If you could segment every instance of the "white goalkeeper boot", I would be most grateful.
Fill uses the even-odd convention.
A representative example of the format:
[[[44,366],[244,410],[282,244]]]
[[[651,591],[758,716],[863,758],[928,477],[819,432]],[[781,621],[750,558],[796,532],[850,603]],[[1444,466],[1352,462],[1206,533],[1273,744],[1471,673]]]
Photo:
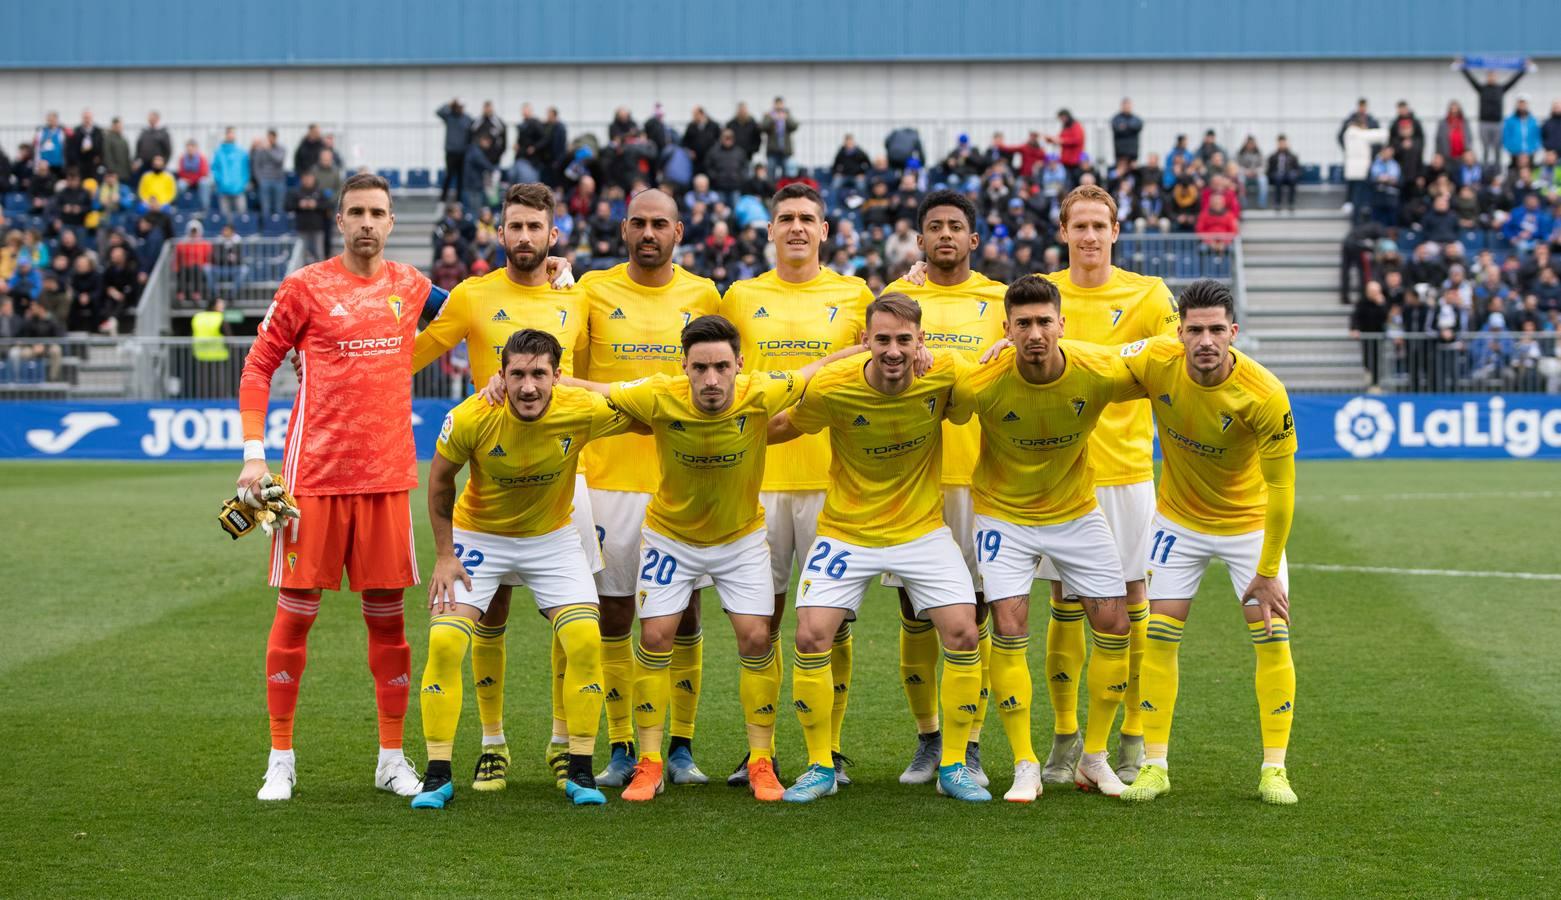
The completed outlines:
[[[257,795],[257,799],[263,801],[278,801],[291,799],[296,778],[295,769],[295,758],[292,750],[280,751],[272,750],[270,756],[262,787]]]

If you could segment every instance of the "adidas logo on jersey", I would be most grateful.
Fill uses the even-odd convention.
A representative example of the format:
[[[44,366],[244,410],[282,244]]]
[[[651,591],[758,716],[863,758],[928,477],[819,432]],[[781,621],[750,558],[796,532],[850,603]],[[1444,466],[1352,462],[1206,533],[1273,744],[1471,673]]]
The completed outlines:
[[[621,308],[615,308],[609,316],[609,320],[622,320],[627,318]]]
[[[1141,702],[1139,708],[1145,712],[1158,712],[1157,708],[1148,700],[1146,699]]]
[[[599,695],[602,693],[602,689],[598,683],[591,683],[580,688],[578,693],[587,694],[595,694]]]
[[[1123,683],[1112,684],[1108,686],[1108,692],[1125,692],[1127,688],[1127,682],[1121,682]]]
[[[505,322],[510,320],[505,310],[500,309],[492,316],[491,321],[498,322]]]
[[[863,415],[859,414],[853,422],[853,426],[866,426],[870,424],[869,420]]]
[[[295,683],[296,679],[288,672],[284,670],[271,675],[268,679],[269,683],[282,684],[282,685]]]
[[[1000,702],[999,707],[1001,710],[1010,711],[1019,709],[1019,703],[1014,695]]]
[[[959,711],[968,712],[972,714],[976,713],[978,709],[977,705],[973,704],[963,704],[958,707]]]
[[[504,450],[501,444],[497,444],[494,448],[488,452],[487,457],[504,457],[508,455]]]
[[[1282,705],[1271,712],[1271,715],[1280,715],[1292,711],[1293,707],[1291,701],[1285,701]]]
[[[615,687],[614,689],[609,690],[605,697],[605,701],[619,701],[623,699]]]
[[[657,711],[653,704],[649,702],[644,702],[634,707],[635,712],[638,712],[650,714],[655,714]]]
[[[801,699],[794,700],[794,708],[801,713],[811,713],[812,711],[810,707]]]
[[[404,687],[409,686],[410,682],[409,677],[407,673],[403,673],[391,679],[387,683],[388,686],[397,687]]]
[[[443,695],[444,693],[440,685],[435,683],[425,686],[422,690],[423,694]]]
[[[916,674],[911,674],[904,679],[904,683],[908,685],[922,685],[926,682]]]
[[[493,686],[497,684],[496,680],[491,676],[486,676],[481,680],[476,683],[475,687],[482,688]]]
[[[1020,417],[1014,412],[1010,410],[1003,418],[1001,422],[1007,423],[1020,421]]]
[[[684,691],[691,694],[694,693],[694,689],[690,679],[684,679],[678,681],[673,685],[674,689]]]
[[[1051,681],[1059,683],[1067,683],[1071,682],[1071,678],[1064,672],[1059,671],[1051,677]]]
[[[1168,406],[1172,406],[1172,397],[1167,393],[1162,393],[1158,398],[1161,402]]]
[[[337,303],[330,312],[330,317],[348,317],[349,313],[341,303]]]
[[[756,319],[769,317],[767,310],[762,306],[755,311],[752,317]]]
[[[674,420],[669,427],[669,430],[682,432],[687,430],[680,421]]]

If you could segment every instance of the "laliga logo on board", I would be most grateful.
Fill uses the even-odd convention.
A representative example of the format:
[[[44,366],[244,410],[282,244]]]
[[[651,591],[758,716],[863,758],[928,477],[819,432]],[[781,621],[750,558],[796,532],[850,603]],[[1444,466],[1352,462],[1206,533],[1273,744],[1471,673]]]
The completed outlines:
[[[1401,449],[1436,448],[1499,448],[1515,458],[1533,457],[1542,447],[1561,447],[1561,409],[1508,408],[1506,398],[1497,394],[1482,402],[1468,400],[1456,406],[1420,411],[1413,400],[1399,401],[1396,418],[1386,402],[1370,397],[1353,397],[1335,415],[1335,442],[1354,458],[1368,458],[1385,453],[1396,442]]]

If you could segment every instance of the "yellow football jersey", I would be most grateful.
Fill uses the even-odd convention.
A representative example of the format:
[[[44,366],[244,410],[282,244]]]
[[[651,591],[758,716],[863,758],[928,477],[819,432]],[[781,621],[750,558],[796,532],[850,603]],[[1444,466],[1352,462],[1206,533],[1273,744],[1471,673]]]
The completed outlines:
[[[926,346],[932,350],[944,349],[960,352],[967,362],[976,363],[991,344],[1004,337],[1004,297],[1007,286],[973,271],[961,285],[946,287],[928,283],[918,286],[900,279],[887,286],[885,292],[902,292],[920,304]],[[979,450],[981,430],[977,423],[957,424],[945,421],[943,432],[943,464],[942,483],[946,485],[970,485]]]
[[[646,510],[646,526],[669,538],[698,546],[726,544],[758,529],[765,520],[757,498],[766,465],[767,429],[770,418],[799,399],[803,384],[792,372],[738,374],[731,406],[721,414],[707,415],[692,401],[689,378],[658,374],[638,381],[612,385],[612,402],[625,414],[652,427],[660,462],[660,483]]]
[[[863,280],[824,269],[808,282],[794,283],[782,281],[774,270],[730,285],[720,305],[720,313],[740,330],[745,372],[756,373],[775,370],[794,370],[861,341],[866,307],[875,298]],[[828,437],[821,434],[805,436],[769,449],[762,491],[815,491],[827,488],[830,461]]]
[[[814,376],[790,418],[803,433],[815,433],[829,427],[832,456],[830,480],[818,526],[819,536],[832,536],[865,547],[883,547],[909,542],[943,525],[941,487],[941,429],[957,371],[965,366],[957,353],[937,351],[932,368],[899,395],[885,395],[867,383],[863,358],[842,359],[825,367]]]
[[[1179,318],[1174,298],[1162,279],[1113,268],[1107,283],[1095,289],[1075,286],[1068,269],[1046,276],[1060,291],[1066,338],[1107,346],[1124,344],[1161,335],[1174,335]],[[1153,429],[1150,404],[1146,401],[1115,405],[1105,413],[1092,439],[1091,454],[1097,485],[1121,485],[1150,481],[1153,477]]]
[[[1176,339],[1161,338],[1133,343],[1121,350],[1125,363],[1153,403],[1164,463],[1158,494],[1158,509],[1168,518],[1195,531],[1218,535],[1244,534],[1263,529],[1268,492],[1259,467],[1259,458],[1294,456],[1298,447],[1289,398],[1281,382],[1260,364],[1232,348],[1235,364],[1230,376],[1220,385],[1205,389],[1187,375],[1184,346]]]
[[[451,292],[434,319],[417,336],[414,350],[413,371],[418,371],[463,341],[467,341],[473,382],[480,390],[498,371],[503,348],[512,333],[528,328],[549,332],[561,342],[563,353],[560,367],[563,375],[574,375],[574,356],[586,337],[586,297],[579,289],[557,290],[548,285],[531,287],[514,284],[503,267],[487,274],[461,282]]]
[[[1110,405],[1146,396],[1115,349],[1068,340],[1060,342],[1066,365],[1057,380],[1041,385],[1026,382],[1018,370],[1011,349],[989,364],[964,370],[956,381],[949,419],[961,422],[974,413],[978,420],[982,447],[971,487],[975,512],[1020,525],[1052,525],[1072,521],[1097,508],[1089,438]]]
[[[456,465],[470,463],[470,476],[456,503],[453,515],[454,527],[490,534],[521,537],[549,534],[570,522],[577,464],[582,449],[595,439],[623,433],[632,423],[598,394],[577,388],[556,385],[547,410],[536,422],[525,422],[516,416],[507,402],[491,408],[479,394],[468,398],[446,415],[436,446],[437,452]]]
[[[606,383],[636,380],[656,374],[681,375],[681,331],[692,318],[715,313],[721,297],[713,282],[675,266],[672,281],[661,287],[644,287],[629,279],[627,262],[606,270],[586,273],[577,284],[586,295],[588,308],[587,327],[588,337],[575,368],[582,378]],[[654,493],[659,479],[654,438],[648,435],[628,434],[590,446],[584,460],[590,487],[606,490]]]

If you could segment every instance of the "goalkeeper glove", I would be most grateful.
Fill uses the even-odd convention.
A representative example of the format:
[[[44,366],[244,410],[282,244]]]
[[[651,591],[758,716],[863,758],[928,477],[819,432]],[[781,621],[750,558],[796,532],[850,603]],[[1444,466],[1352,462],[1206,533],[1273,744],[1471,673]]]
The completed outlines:
[[[287,519],[300,519],[297,502],[287,490],[281,478],[268,473],[254,482],[248,490],[240,489],[232,500],[225,502],[218,519],[225,530],[235,539],[249,532],[257,523],[268,536],[287,524]]]

